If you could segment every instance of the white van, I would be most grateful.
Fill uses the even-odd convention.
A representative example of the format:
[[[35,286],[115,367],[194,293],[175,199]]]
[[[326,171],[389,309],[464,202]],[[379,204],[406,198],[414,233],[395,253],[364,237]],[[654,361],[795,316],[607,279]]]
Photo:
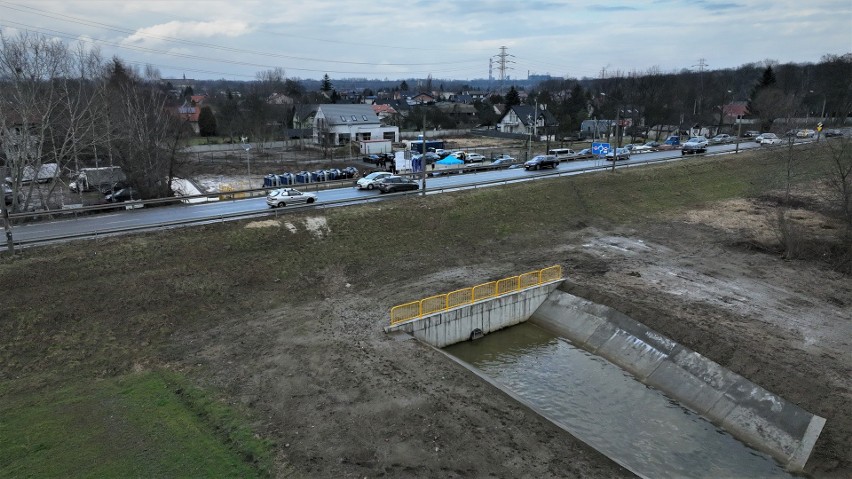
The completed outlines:
[[[571,160],[577,157],[577,153],[573,150],[568,148],[557,148],[548,150],[547,154],[555,156],[561,161],[566,160]]]

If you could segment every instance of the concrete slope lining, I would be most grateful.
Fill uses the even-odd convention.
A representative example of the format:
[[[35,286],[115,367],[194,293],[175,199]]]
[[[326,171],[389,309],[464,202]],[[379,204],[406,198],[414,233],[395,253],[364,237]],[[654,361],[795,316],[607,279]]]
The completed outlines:
[[[573,295],[556,288],[532,314],[529,321],[570,340],[577,345],[612,362],[631,373],[642,382],[659,390],[698,413],[744,442],[771,455],[793,472],[802,470],[825,423],[825,419],[810,413],[695,352],[658,333],[618,311]]]

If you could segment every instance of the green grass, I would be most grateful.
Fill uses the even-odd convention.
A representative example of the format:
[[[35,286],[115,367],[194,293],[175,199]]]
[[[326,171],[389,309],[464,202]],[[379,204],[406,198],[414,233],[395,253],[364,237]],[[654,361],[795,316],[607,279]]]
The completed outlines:
[[[90,382],[75,382],[55,389],[48,388],[35,394],[4,395],[0,408],[0,477],[264,477],[271,467],[269,445],[253,437],[228,408],[191,386],[177,374],[165,372],[149,372]]]
[[[291,234],[286,227],[247,229],[243,221],[24,250],[14,257],[0,257],[0,464],[0,476],[253,476],[268,470],[267,445],[255,441],[245,422],[207,394],[188,386],[194,380],[160,372],[132,374],[134,364],[179,364],[190,361],[196,350],[181,340],[228,321],[242,321],[281,307],[332,297],[341,291],[325,284],[328,277],[345,277],[356,294],[372,295],[417,277],[453,267],[512,260],[514,253],[534,245],[558,244],[561,233],[589,226],[633,225],[656,222],[715,201],[760,195],[781,186],[786,173],[785,150],[748,152],[736,156],[691,159],[662,166],[635,168],[454,193],[285,216],[299,231]],[[803,150],[806,159],[792,178],[801,184],[823,176],[827,159],[816,150]],[[320,238],[308,232],[300,218],[304,216],[325,216],[330,231]],[[523,265],[524,271],[551,265],[552,258],[542,258],[542,264]]]

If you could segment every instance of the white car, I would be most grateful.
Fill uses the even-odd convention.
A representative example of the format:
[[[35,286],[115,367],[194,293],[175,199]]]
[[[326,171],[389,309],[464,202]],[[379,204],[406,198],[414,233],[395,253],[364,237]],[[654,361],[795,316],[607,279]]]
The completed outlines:
[[[631,149],[631,153],[642,153],[655,151],[655,148],[647,144],[642,144],[644,145],[636,145]]]
[[[283,188],[270,191],[266,198],[266,202],[271,208],[282,207],[295,204],[310,204],[316,202],[316,194],[303,192],[297,190],[292,188]]]
[[[707,139],[702,136],[697,137],[693,137],[688,140],[683,144],[681,149],[682,155],[700,153],[706,152],[709,143]]]
[[[467,162],[481,162],[485,160],[485,156],[477,153],[468,153],[465,160]]]
[[[783,140],[773,133],[765,133],[761,135],[760,144],[763,145],[775,145],[782,144]]]
[[[357,189],[363,189],[372,190],[377,188],[379,179],[380,180],[394,175],[390,172],[373,172],[364,177],[357,180],[356,185]]]

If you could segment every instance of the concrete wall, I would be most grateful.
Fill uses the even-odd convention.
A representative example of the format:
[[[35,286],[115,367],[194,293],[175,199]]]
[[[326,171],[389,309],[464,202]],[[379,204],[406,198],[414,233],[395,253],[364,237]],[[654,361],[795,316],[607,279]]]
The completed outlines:
[[[557,287],[562,280],[529,288],[492,299],[480,301],[397,325],[384,328],[387,333],[400,331],[408,333],[418,339],[439,348],[470,339],[471,333],[478,328],[485,334],[526,321]]]
[[[802,471],[826,420],[812,414],[700,355],[659,334],[616,310],[586,300],[557,289],[535,310],[529,321],[555,333],[631,372],[637,379],[665,393],[753,447],[766,452],[794,471]]]

